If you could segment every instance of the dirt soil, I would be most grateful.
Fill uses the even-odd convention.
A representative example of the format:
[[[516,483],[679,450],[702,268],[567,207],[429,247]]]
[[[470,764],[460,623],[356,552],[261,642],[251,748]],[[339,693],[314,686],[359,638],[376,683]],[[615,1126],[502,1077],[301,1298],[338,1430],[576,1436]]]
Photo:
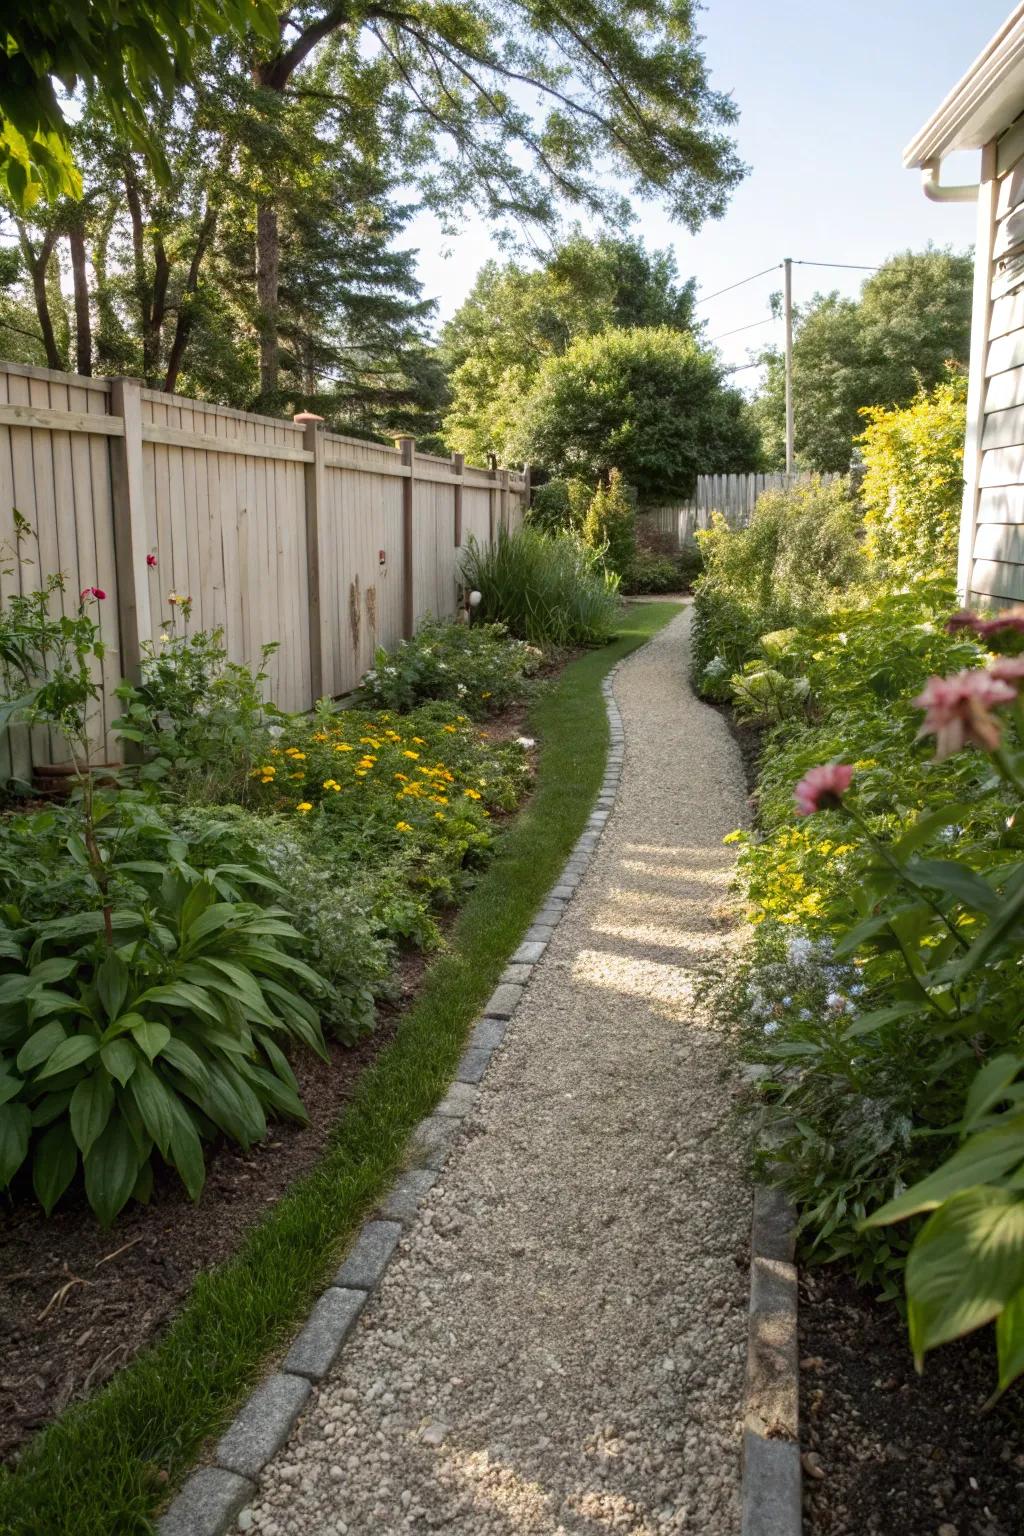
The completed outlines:
[[[248,1232],[295,1181],[316,1164],[361,1072],[393,1038],[400,1017],[419,991],[430,957],[414,950],[400,955],[395,968],[395,998],[379,1007],[376,1031],[353,1049],[329,1041],[329,1064],[302,1052],[293,1059],[301,1097],[311,1119],[308,1128],[275,1121],[268,1140],[247,1152],[226,1143],[208,1157],[207,1181],[199,1205],[194,1207],[173,1173],[159,1174],[149,1207],[129,1204],[110,1231],[100,1230],[79,1189],[63,1201],[47,1221],[27,1188],[18,1190],[15,1204],[0,1203],[0,1462],[12,1459],[27,1439],[75,1401],[90,1395],[158,1334],[182,1306],[199,1273],[232,1257]],[[480,724],[480,730],[497,741],[522,734],[529,705],[522,703]],[[543,669],[545,678],[557,677],[568,656]],[[443,933],[455,919],[453,911],[438,915]],[[512,817],[496,813],[498,824]]]
[[[924,1376],[916,1376],[903,1322],[892,1305],[877,1304],[840,1271],[822,1268],[802,1273],[800,1304],[801,1394],[801,1439],[804,1451],[804,1536],[1019,1536],[1024,1529],[1024,1438],[1020,1432],[1024,1393],[1019,1385],[988,1413],[982,1409],[995,1385],[995,1359],[990,1329],[928,1355]]]

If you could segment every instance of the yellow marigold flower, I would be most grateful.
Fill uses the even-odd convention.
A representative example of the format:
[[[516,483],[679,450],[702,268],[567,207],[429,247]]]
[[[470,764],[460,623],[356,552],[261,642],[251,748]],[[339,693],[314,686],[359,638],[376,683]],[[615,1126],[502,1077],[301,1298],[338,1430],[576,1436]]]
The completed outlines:
[[[456,734],[458,729],[455,725],[447,724],[441,728],[447,733]]]
[[[399,733],[391,729],[390,729],[384,733],[386,738],[392,742],[400,742],[402,738]]]
[[[465,797],[475,800],[480,800],[481,796],[479,792],[472,788],[466,788],[463,793]]]
[[[413,830],[412,825],[406,821],[400,819],[396,824],[396,829],[402,832],[409,832]]]
[[[299,813],[305,814],[313,809],[312,802],[304,801],[297,804],[296,809]]]
[[[290,778],[294,781],[296,780],[300,782],[304,780],[304,773],[301,771],[290,775]]]
[[[395,772],[393,776],[395,780],[399,781],[403,783],[408,783],[408,776],[400,772]]]
[[[294,761],[300,761],[305,760],[306,754],[301,751],[293,749],[290,755],[292,756]]]
[[[335,791],[340,791],[341,786],[338,782],[332,778],[323,781],[323,788]]]
[[[480,696],[483,701],[491,697],[492,695],[490,691],[483,691]]]
[[[440,811],[434,812],[434,818],[443,822],[445,819],[444,813]]]
[[[337,752],[350,752],[355,749],[348,743],[343,742],[335,745],[334,750]]]
[[[366,776],[368,770],[357,768],[354,771],[354,776],[362,778]]]
[[[431,796],[433,803],[441,805],[445,805],[449,803],[447,797],[438,795],[438,796]]]
[[[405,748],[402,755],[409,759],[418,760],[420,753]]]
[[[322,731],[314,733],[312,738],[314,741],[321,742],[328,740],[328,736],[326,732]]]
[[[410,739],[415,744],[422,745],[426,745],[427,743],[425,739],[415,736]]]

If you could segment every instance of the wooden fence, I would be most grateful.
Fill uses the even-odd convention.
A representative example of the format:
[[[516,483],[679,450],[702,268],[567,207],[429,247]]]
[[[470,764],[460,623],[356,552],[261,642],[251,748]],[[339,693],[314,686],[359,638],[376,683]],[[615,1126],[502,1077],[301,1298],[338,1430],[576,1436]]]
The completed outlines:
[[[676,540],[677,547],[681,548],[691,539],[697,530],[709,527],[713,511],[721,513],[732,527],[744,527],[749,521],[759,496],[765,491],[784,489],[816,478],[809,472],[784,473],[699,475],[693,498],[685,503],[645,509],[643,515],[659,533]],[[842,477],[831,472],[818,476],[824,485]]]
[[[21,560],[3,559],[0,597],[33,590],[58,570],[66,576],[65,610],[77,609],[80,589],[97,585],[107,594],[99,609],[107,644],[96,738],[110,760],[119,754],[109,726],[119,709],[112,692],[121,676],[137,677],[145,645],[158,642],[171,590],[192,597],[192,629],[223,628],[230,658],[251,663],[264,643],[281,642],[270,664],[270,695],[285,710],[306,709],[317,697],[348,692],[371,663],[374,649],[411,633],[422,616],[456,612],[458,554],[470,536],[487,543],[501,527],[518,527],[529,492],[528,475],[419,454],[408,437],[393,448],[326,432],[314,417],[286,422],[145,389],[136,379],[89,379],[0,361],[0,546],[15,547],[15,508],[37,535],[21,544]],[[0,777],[26,777],[32,763],[67,756],[63,742],[15,728],[0,746]]]

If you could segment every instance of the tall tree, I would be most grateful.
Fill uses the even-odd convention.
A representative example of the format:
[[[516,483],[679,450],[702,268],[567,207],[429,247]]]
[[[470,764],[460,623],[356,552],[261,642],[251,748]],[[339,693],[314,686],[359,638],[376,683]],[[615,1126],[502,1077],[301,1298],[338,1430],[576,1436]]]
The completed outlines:
[[[966,364],[969,357],[973,260],[971,255],[930,246],[923,251],[902,253],[887,260],[864,284],[858,300],[844,299],[837,293],[818,294],[796,314],[793,356],[794,425],[798,463],[815,470],[840,471],[849,468],[855,436],[864,428],[860,412],[869,406],[907,406],[921,389],[929,390],[945,378],[947,361]],[[783,356],[777,349],[761,354],[767,366],[765,385],[751,408],[760,427],[768,462],[781,466],[785,459],[785,389]]]
[[[328,38],[340,39],[348,58],[372,56],[381,63],[379,111],[410,125],[405,144],[426,202],[452,224],[457,211],[474,206],[500,224],[552,225],[559,205],[574,205],[619,223],[628,215],[628,198],[609,190],[609,171],[638,190],[662,196],[672,215],[692,229],[723,211],[729,193],[743,173],[727,131],[737,114],[730,99],[711,89],[696,33],[694,0],[642,0],[626,8],[611,0],[522,0],[511,8],[501,0],[453,0],[445,5],[395,5],[392,0],[307,0],[280,15],[278,47],[256,50],[252,72],[271,115],[274,96],[303,90],[302,70]],[[257,213],[257,266],[261,327],[260,392],[272,398],[277,385],[281,242],[278,180],[269,164]]]
[[[441,333],[440,354],[451,375],[452,400],[445,417],[444,432],[452,447],[480,461],[491,451],[507,461],[518,430],[524,400],[545,358],[562,354],[576,337],[592,334],[608,327],[665,326],[682,331],[693,328],[694,281],[680,283],[672,252],[648,252],[639,239],[606,235],[595,239],[576,231],[539,267],[529,271],[516,262],[489,262],[482,268],[468,296]]]
[[[563,355],[546,359],[524,403],[517,444],[522,456],[556,473],[607,482],[612,469],[618,469],[646,503],[688,497],[700,472],[750,471],[758,466],[759,442],[739,391],[726,387],[718,358],[691,335],[662,328],[611,329],[575,340]]]

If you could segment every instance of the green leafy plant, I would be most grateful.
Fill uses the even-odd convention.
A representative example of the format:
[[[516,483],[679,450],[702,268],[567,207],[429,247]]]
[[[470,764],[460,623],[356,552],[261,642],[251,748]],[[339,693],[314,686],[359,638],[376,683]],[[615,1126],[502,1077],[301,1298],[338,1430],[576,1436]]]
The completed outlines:
[[[511,634],[540,647],[563,647],[605,643],[614,632],[618,613],[618,578],[604,568],[594,550],[570,534],[548,535],[528,526],[512,534],[502,531],[494,545],[481,546],[471,539],[462,561],[462,575],[466,586],[481,592],[480,620],[503,623]]]
[[[593,486],[584,480],[555,478],[538,486],[533,492],[528,518],[529,524],[546,533],[573,532],[580,533],[594,492]]]
[[[377,649],[373,669],[362,677],[358,697],[372,708],[407,711],[430,699],[441,699],[457,703],[471,718],[499,712],[526,694],[527,678],[536,672],[544,653],[525,642],[510,638],[503,624],[462,624],[427,619],[411,640],[401,640],[393,650]]]
[[[606,567],[621,578],[629,571],[636,553],[635,510],[634,500],[619,471],[612,468],[606,481],[598,485],[590,502],[583,522],[582,533],[584,540],[599,553]]]

